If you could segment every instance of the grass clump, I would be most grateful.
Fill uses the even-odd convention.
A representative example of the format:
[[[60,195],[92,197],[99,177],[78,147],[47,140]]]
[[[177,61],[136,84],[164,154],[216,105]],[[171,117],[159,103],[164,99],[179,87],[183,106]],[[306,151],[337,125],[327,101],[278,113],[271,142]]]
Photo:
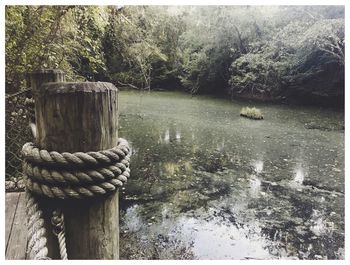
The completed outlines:
[[[259,120],[263,119],[263,114],[262,116],[261,110],[254,107],[253,108],[245,107],[243,108],[242,108],[240,112],[240,116],[241,116],[252,119]]]

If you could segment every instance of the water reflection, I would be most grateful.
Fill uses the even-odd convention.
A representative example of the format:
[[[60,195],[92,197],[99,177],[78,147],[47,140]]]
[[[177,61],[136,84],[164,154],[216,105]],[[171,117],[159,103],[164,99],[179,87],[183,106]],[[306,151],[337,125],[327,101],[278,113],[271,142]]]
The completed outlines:
[[[171,210],[167,206],[162,206],[162,216],[158,221],[153,217],[150,218],[155,222],[148,222],[146,227],[143,227],[144,232],[140,239],[140,243],[147,243],[147,236],[152,237],[152,234],[159,234],[166,235],[167,241],[155,244],[165,246],[171,242],[177,241],[180,242],[191,242],[191,252],[194,258],[211,259],[250,259],[277,258],[269,253],[273,249],[277,251],[278,245],[270,242],[267,238],[261,236],[262,232],[258,222],[252,222],[238,226],[232,224],[229,219],[227,221],[221,212],[219,214],[215,208],[208,208],[209,215],[203,213],[203,218],[191,217],[184,215],[180,215],[174,218],[169,218]],[[125,219],[127,230],[125,233],[131,233],[136,232],[141,229],[142,222],[139,215],[138,206],[133,206],[128,209],[125,215]],[[159,248],[159,253],[162,257],[167,248]],[[227,240],[222,240],[222,238],[227,238]]]
[[[311,225],[310,229],[314,234],[318,236],[327,235],[332,235],[333,232],[335,227],[333,222],[327,221],[326,221],[325,217],[325,213],[321,211],[313,209],[313,212],[311,218]]]
[[[168,128],[165,132],[164,137],[164,143],[167,144],[169,143],[170,137],[169,129]]]
[[[233,226],[220,224],[222,223],[215,218],[207,222],[194,218],[179,218],[177,225],[181,227],[182,236],[188,240],[193,241],[193,252],[199,257],[203,259],[230,259],[234,255],[236,259],[271,258],[271,257],[266,249],[266,241],[260,235],[259,231],[255,231],[255,233],[250,233],[244,229],[238,229]],[[228,240],[222,240],[223,237],[228,238]]]
[[[256,197],[260,195],[261,189],[261,180],[254,175],[251,175],[250,182],[250,192],[251,196],[252,196]]]
[[[123,114],[119,123],[123,125],[120,135],[131,141],[134,152],[131,164],[132,175],[121,197],[121,232],[121,254],[121,258],[174,259],[242,259],[289,258],[310,259],[321,258],[328,259],[341,258],[344,245],[344,220],[343,171],[339,172],[331,168],[342,168],[344,154],[343,135],[332,131],[323,132],[305,129],[296,112],[273,106],[266,106],[267,119],[259,123],[239,118],[240,105],[211,100],[188,100],[188,98],[166,97],[164,93],[155,98],[143,96],[141,109],[133,103],[139,100],[137,96],[122,93],[121,105]],[[320,113],[306,110],[314,120],[323,118]],[[169,108],[158,111],[165,103]],[[291,121],[286,124],[282,116],[286,117]],[[140,113],[148,119],[140,118]]]
[[[305,168],[303,167],[301,163],[298,163],[294,169],[293,170],[293,174],[294,174],[293,178],[289,183],[289,185],[293,188],[298,189],[296,190],[301,190],[303,186],[303,184],[306,174]]]
[[[264,162],[261,160],[257,160],[252,163],[255,171],[257,174],[261,173],[263,170]]]
[[[168,128],[163,132],[161,133],[159,139],[159,143],[161,143],[168,144],[174,140],[175,141],[180,144],[182,135],[181,136],[181,131],[177,130],[173,130],[175,129],[171,127],[172,128]]]
[[[135,204],[128,208],[124,216],[124,221],[126,225],[126,229],[130,232],[135,232],[139,231],[142,227],[143,226],[143,222],[140,217],[139,212],[138,214],[139,205]]]
[[[176,136],[175,137],[177,141],[177,142],[181,142],[181,132],[177,131],[176,132]]]
[[[295,174],[294,181],[298,184],[300,185],[303,184],[303,183],[305,176],[303,168],[298,168],[295,172]]]

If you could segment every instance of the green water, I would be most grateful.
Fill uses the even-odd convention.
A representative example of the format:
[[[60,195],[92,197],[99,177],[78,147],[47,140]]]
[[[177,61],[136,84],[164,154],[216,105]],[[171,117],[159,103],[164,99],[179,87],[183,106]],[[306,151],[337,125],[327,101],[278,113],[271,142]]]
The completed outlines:
[[[120,102],[119,135],[127,139],[132,147],[131,176],[120,197],[120,255],[122,259],[272,259],[281,258],[304,259],[344,259],[344,113],[316,108],[262,104],[253,104],[260,109],[266,119],[258,121],[239,117],[240,108],[252,104],[200,96],[196,97],[176,92],[154,92],[150,93],[120,92]]]

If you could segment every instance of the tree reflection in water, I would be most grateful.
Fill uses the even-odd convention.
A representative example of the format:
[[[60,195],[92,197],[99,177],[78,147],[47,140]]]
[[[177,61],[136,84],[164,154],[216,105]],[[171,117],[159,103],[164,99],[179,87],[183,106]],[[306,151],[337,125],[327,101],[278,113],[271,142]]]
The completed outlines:
[[[299,116],[287,106],[261,106],[267,118],[257,122],[238,117],[241,104],[204,98],[190,99],[180,93],[159,93],[157,97],[146,96],[139,102],[137,93],[121,92],[121,136],[129,139],[134,150],[131,166],[132,175],[121,197],[121,258],[146,259],[271,259],[275,258],[318,259],[330,259],[343,258],[344,242],[344,171],[344,131],[310,130],[304,127],[305,115]],[[329,111],[323,113],[314,109],[306,108],[299,111],[309,114],[315,120],[343,122],[343,115]]]

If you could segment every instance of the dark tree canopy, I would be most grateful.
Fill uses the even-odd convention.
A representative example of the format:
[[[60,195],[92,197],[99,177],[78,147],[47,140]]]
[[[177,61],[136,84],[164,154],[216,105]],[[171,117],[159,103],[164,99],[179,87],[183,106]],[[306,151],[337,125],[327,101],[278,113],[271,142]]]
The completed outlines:
[[[26,88],[26,73],[42,67],[60,68],[67,72],[67,80],[109,81],[117,85],[137,89],[175,89],[186,90],[192,93],[204,93],[263,100],[281,100],[286,99],[324,104],[331,102],[338,105],[344,101],[344,6],[143,6],[103,7],[95,6],[6,6],[6,92],[11,93]]]

